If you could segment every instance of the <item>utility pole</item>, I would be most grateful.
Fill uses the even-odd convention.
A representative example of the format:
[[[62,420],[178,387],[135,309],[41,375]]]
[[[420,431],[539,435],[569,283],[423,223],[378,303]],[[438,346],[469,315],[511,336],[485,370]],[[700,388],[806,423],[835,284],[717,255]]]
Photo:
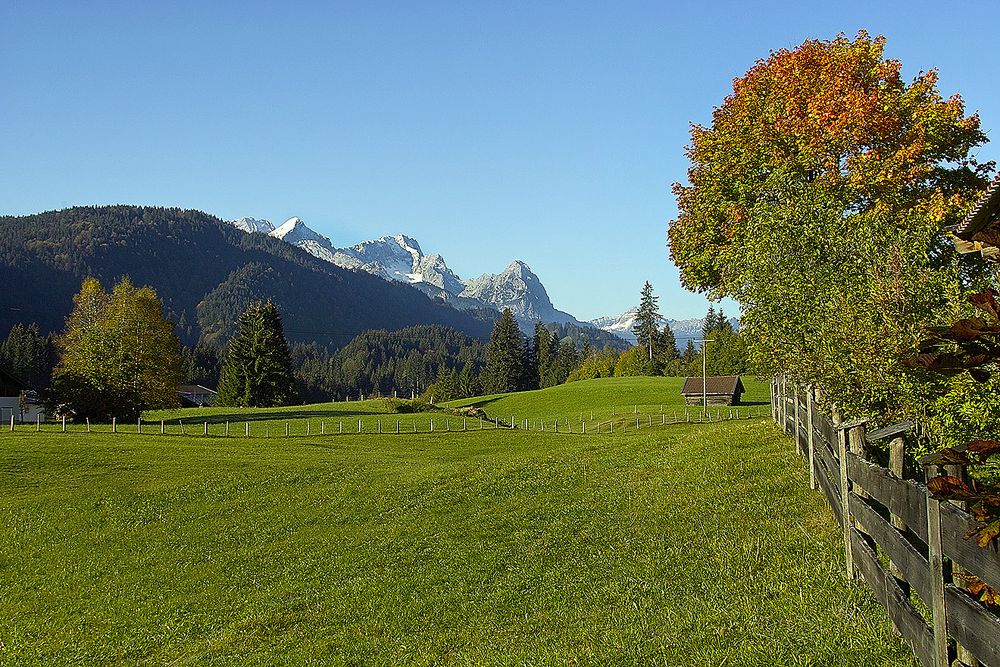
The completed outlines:
[[[699,339],[695,341],[702,343],[703,359],[703,411],[707,409],[707,393],[706,384],[707,380],[706,376],[707,360],[707,343],[711,342],[715,342],[715,339]]]

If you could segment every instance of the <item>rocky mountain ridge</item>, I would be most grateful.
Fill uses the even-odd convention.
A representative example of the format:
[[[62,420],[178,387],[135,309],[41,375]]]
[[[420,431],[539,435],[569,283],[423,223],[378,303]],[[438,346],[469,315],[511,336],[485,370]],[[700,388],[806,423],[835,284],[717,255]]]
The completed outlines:
[[[464,280],[454,273],[440,254],[425,254],[416,240],[403,234],[385,236],[346,247],[337,247],[326,237],[309,228],[300,218],[294,216],[275,228],[269,221],[245,217],[229,223],[246,233],[263,233],[301,248],[314,256],[343,268],[364,271],[389,281],[396,281],[411,285],[431,297],[445,302],[460,310],[493,309],[499,311],[509,307],[525,332],[530,332],[536,322],[571,324],[591,326],[554,307],[541,281],[525,262],[514,260],[501,272]]]

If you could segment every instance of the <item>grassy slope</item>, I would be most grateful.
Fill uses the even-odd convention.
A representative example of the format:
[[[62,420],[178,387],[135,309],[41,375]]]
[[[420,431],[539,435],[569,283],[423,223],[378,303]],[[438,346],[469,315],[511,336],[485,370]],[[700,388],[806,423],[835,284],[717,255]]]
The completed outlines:
[[[536,391],[478,397],[445,403],[443,409],[472,405],[482,407],[489,416],[508,421],[513,415],[520,426],[527,417],[532,431],[540,427],[538,420],[545,420],[550,430],[553,419],[559,419],[561,424],[572,423],[574,430],[579,430],[581,417],[587,422],[587,431],[596,431],[599,423],[606,425],[614,413],[616,421],[627,424],[636,416],[635,409],[645,425],[648,416],[659,422],[662,408],[669,421],[676,415],[683,420],[684,401],[679,392],[684,378],[646,377],[587,380]],[[444,430],[446,415],[442,413],[391,414],[392,402],[386,399],[367,400],[260,409],[214,407],[153,411],[145,414],[147,431],[158,431],[158,420],[165,419],[167,433],[180,433],[179,419],[186,423],[185,434],[202,433],[203,422],[208,422],[210,435],[223,435],[225,422],[230,421],[231,435],[245,434],[244,424],[249,421],[252,436],[282,434],[287,421],[291,435],[305,435],[307,421],[311,433],[319,432],[322,425],[326,433],[338,432],[341,427],[347,432],[357,433],[360,418],[364,432],[375,432],[380,420],[384,431],[393,431],[398,420],[402,431],[412,431],[414,425],[421,431],[429,431],[431,418],[435,423],[435,430]],[[756,415],[766,414],[769,391],[767,383],[745,377],[746,392],[741,410],[744,416],[751,407]],[[449,421],[451,429],[461,428],[461,419],[452,416]],[[121,424],[121,430],[135,432],[136,424]],[[110,431],[109,425],[95,425],[93,430]],[[479,428],[477,420],[469,420],[468,428]],[[58,425],[50,424],[43,428],[58,430]],[[70,429],[83,430],[81,425],[71,425]],[[713,413],[727,408],[709,408]]]
[[[745,664],[914,665],[871,596],[845,581],[836,525],[817,494],[809,492],[804,467],[774,428],[763,420],[660,428],[602,438],[518,432],[237,440],[100,434],[0,433],[0,592],[0,664],[438,664]]]
[[[526,417],[578,416],[583,411],[587,417],[592,410],[596,415],[609,415],[614,407],[617,414],[632,413],[637,407],[640,413],[659,413],[660,406],[669,411],[682,409],[685,401],[679,392],[685,378],[675,377],[622,377],[579,381],[536,391],[487,396],[451,402],[449,406],[472,405],[482,406],[490,415],[522,415]],[[747,391],[743,396],[743,404],[754,404],[758,410],[769,401],[769,389],[767,383],[751,378],[743,378]]]

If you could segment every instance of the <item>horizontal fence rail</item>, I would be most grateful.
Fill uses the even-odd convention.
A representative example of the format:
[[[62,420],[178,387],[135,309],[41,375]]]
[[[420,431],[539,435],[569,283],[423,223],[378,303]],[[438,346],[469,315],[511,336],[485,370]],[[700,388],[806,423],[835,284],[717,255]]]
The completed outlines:
[[[822,491],[843,531],[848,576],[863,579],[886,610],[895,627],[923,665],[930,667],[945,667],[952,664],[1000,666],[1000,616],[965,590],[965,579],[958,575],[973,575],[988,586],[1000,589],[1000,556],[995,543],[984,549],[964,537],[977,523],[964,508],[955,503],[933,499],[924,484],[903,478],[903,433],[913,425],[906,423],[867,434],[864,422],[838,423],[818,409],[813,392],[779,376],[772,383],[772,417],[793,440],[798,453],[809,461],[811,487]],[[867,460],[865,452],[873,441],[888,441],[890,469]]]

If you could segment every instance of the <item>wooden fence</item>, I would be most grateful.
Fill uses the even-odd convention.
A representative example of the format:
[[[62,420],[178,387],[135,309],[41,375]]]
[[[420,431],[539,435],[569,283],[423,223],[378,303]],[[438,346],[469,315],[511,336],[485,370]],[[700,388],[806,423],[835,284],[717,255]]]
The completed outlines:
[[[813,393],[780,377],[772,382],[772,417],[793,438],[798,452],[808,460],[811,486],[822,491],[843,530],[847,573],[852,578],[862,577],[886,609],[896,628],[924,666],[943,667],[957,660],[958,664],[1000,667],[1000,616],[966,591],[967,581],[954,575],[973,575],[987,585],[1000,590],[1000,556],[995,543],[984,549],[964,537],[976,523],[960,504],[932,499],[924,484],[904,478],[905,433],[913,426],[908,422],[866,433],[865,421],[837,423],[818,409]],[[889,468],[881,467],[868,459],[876,444],[887,443]],[[879,446],[883,457],[887,447]]]

